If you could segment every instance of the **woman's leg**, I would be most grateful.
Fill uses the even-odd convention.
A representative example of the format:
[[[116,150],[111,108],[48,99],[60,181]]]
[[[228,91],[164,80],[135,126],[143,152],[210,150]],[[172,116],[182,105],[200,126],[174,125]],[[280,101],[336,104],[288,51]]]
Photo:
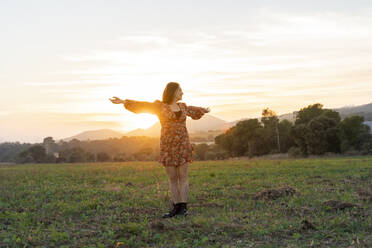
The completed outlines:
[[[189,191],[188,172],[188,163],[185,164],[177,167],[179,179],[180,189],[181,197],[180,201],[186,203],[187,201]]]
[[[165,166],[166,172],[168,176],[169,181],[169,185],[172,197],[173,203],[177,203],[181,200],[179,187],[178,186],[178,177],[177,170],[175,166]]]

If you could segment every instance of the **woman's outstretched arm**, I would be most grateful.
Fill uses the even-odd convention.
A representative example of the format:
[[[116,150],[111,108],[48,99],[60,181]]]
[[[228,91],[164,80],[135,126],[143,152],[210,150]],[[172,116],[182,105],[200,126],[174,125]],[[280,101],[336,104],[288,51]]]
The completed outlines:
[[[211,109],[207,108],[192,106],[188,106],[185,104],[186,111],[186,115],[191,117],[191,118],[195,120],[199,119],[206,113],[210,112],[210,110]]]
[[[113,97],[113,99],[110,99],[111,102],[115,104],[123,104],[126,109],[134,113],[143,113],[158,114],[158,108],[157,101],[153,102],[140,101],[130,100],[129,99],[123,100],[117,97]]]

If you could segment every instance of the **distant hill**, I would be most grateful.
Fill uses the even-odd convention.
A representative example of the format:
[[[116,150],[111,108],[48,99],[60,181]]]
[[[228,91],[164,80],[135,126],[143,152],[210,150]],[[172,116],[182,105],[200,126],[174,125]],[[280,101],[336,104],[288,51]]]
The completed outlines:
[[[346,118],[344,117],[355,115],[364,116],[366,122],[367,121],[372,121],[372,103],[368,104],[367,104],[355,106],[350,106],[339,108],[332,109],[340,113],[341,118]],[[290,121],[294,121],[293,113],[289,113],[281,115],[279,117],[280,120],[286,119]]]
[[[372,103],[370,103],[368,104],[356,106],[352,106],[344,107],[336,109],[335,110],[339,112],[340,112],[341,115],[345,115],[345,116],[357,113],[371,113],[372,115]]]
[[[62,140],[67,142],[72,140],[75,139],[82,140],[80,141],[87,140],[101,140],[111,138],[121,138],[124,134],[120,132],[109,129],[101,129],[99,130],[92,130],[83,132],[73,136],[66,138],[60,140]]]

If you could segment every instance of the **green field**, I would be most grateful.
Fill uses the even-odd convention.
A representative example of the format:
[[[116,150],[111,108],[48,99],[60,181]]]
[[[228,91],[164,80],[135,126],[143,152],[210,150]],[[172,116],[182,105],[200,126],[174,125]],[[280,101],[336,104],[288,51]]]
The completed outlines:
[[[161,215],[170,209],[171,201],[165,169],[154,162],[145,162],[66,164],[37,164],[0,166],[0,247],[351,247],[372,247],[372,157],[275,160],[235,160],[196,162],[190,165],[189,170],[190,191],[189,198],[189,216],[162,220]]]

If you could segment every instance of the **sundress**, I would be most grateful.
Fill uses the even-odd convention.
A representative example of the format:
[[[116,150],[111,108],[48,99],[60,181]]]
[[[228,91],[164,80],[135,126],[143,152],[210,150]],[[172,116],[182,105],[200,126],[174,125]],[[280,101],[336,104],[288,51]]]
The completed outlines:
[[[194,149],[190,141],[186,125],[186,117],[188,116],[195,120],[199,119],[206,113],[204,107],[188,106],[182,102],[177,103],[181,112],[178,117],[171,109],[169,105],[157,100],[150,102],[130,100],[127,99],[124,107],[128,110],[134,113],[148,113],[157,115],[161,125],[160,146],[160,154],[158,160],[159,163],[164,166],[180,166],[193,161]]]

